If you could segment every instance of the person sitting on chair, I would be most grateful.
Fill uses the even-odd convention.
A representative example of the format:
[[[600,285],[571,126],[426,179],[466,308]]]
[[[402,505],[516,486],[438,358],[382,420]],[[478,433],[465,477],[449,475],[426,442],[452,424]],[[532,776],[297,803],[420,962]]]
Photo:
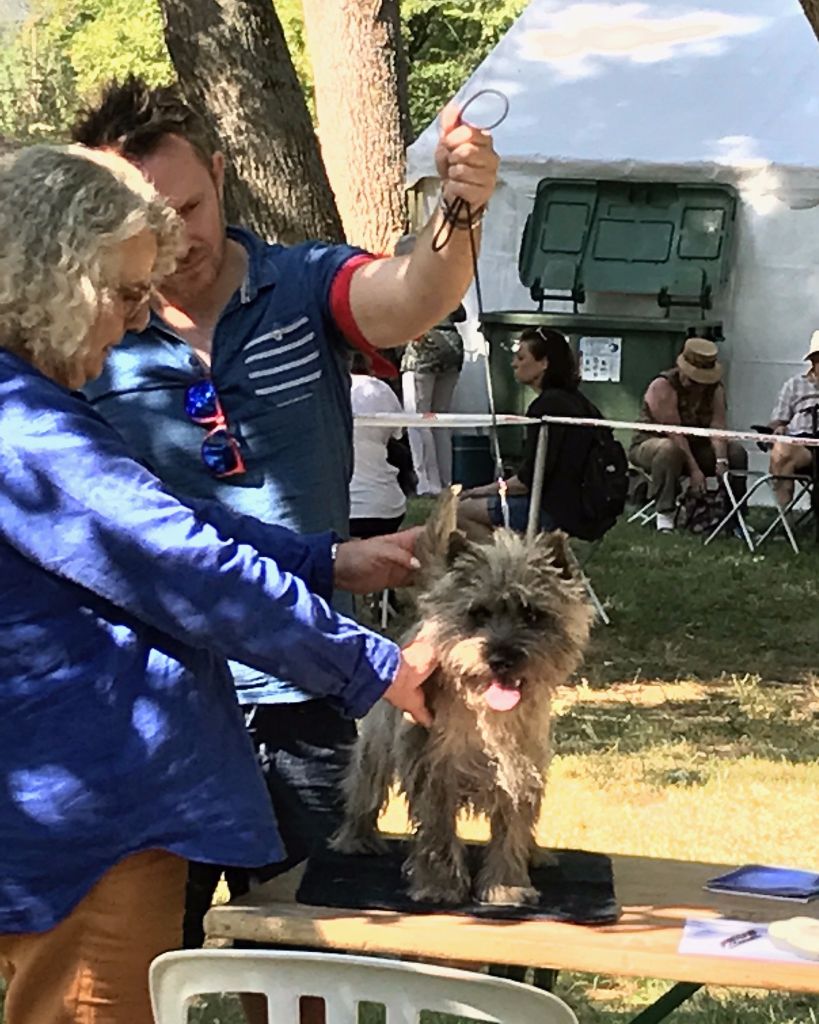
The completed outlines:
[[[527,410],[526,416],[537,418],[546,415],[579,417],[590,416],[599,417],[600,413],[579,390],[579,375],[575,357],[565,336],[556,330],[539,328],[524,330],[511,360],[516,381],[534,389],[538,394]],[[553,423],[548,429],[547,449],[539,525],[541,530],[563,529],[572,536],[584,537],[587,525],[581,502],[581,490],[583,458],[589,439],[588,430]],[[504,525],[498,481],[463,492],[458,515],[459,526],[476,539],[483,537],[491,528]],[[520,532],[526,531],[529,514],[529,492],[532,483],[539,426],[531,425],[527,429],[523,459],[515,474],[506,481],[511,529]]]
[[[769,426],[773,433],[797,437],[815,437],[815,411],[819,405],[819,331],[814,331],[811,337],[809,350],[804,359],[810,363],[806,373],[789,378],[782,386],[774,408]],[[774,443],[770,453],[770,473],[775,476],[799,474],[809,472],[811,465],[811,449],[804,446],[785,443]],[[794,479],[781,479],[774,482],[775,495],[781,507],[786,507],[794,497]]]
[[[716,438],[689,437],[679,434],[667,436],[647,431],[635,433],[629,452],[629,462],[651,475],[649,496],[656,499],[657,529],[664,532],[673,530],[678,489],[682,478],[688,476],[688,489],[699,494],[706,490],[706,477],[723,477],[729,469],[744,471],[747,467],[747,452],[739,443]],[[660,374],[651,381],[644,395],[640,415],[640,422],[726,429],[726,399],[717,347],[712,341],[697,337],[687,339],[675,367]],[[741,475],[734,484],[734,492],[738,499],[745,493],[746,479]]]

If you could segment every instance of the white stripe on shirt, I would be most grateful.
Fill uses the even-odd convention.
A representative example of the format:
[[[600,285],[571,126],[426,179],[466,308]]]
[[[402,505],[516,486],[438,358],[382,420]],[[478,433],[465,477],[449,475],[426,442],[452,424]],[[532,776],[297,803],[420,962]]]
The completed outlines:
[[[293,368],[305,365],[320,358],[317,350],[302,358],[269,368],[252,372],[248,374],[250,379],[256,379],[262,377],[279,374]]]
[[[266,333],[250,340],[244,347],[244,351],[264,341],[272,339],[278,340],[286,334],[290,333],[308,323],[308,317],[304,316],[290,324]]]
[[[255,390],[255,395],[260,396],[275,393],[295,387],[302,384],[311,382],[320,379],[323,371],[320,370],[310,375],[293,380],[285,383]]]

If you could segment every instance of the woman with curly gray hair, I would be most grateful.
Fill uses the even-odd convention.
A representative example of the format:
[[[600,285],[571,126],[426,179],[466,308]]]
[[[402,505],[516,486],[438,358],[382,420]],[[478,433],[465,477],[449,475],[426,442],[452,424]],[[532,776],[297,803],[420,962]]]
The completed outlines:
[[[107,352],[127,330],[138,330],[147,323],[152,282],[171,268],[177,243],[177,219],[135,171],[115,156],[36,146],[0,164],[0,726],[0,972],[7,980],[5,1024],[150,1024],[147,969],[153,957],[180,942],[187,859],[252,868],[284,857],[268,795],[254,760],[226,666],[227,651],[263,672],[283,674],[317,695],[332,696],[351,717],[363,714],[382,696],[428,722],[420,687],[434,665],[434,654],[417,644],[411,654],[333,612],[327,604],[334,584],[362,593],[404,581],[411,567],[413,534],[343,544],[332,533],[302,537],[201,501],[177,501],[125,448],[119,435],[74,390],[100,372]]]

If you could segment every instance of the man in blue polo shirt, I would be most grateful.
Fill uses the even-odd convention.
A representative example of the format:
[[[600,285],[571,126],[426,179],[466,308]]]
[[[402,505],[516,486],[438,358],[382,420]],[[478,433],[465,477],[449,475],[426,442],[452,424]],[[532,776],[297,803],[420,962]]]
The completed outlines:
[[[498,162],[490,137],[446,113],[435,161],[442,184],[441,206],[420,236],[411,256],[378,259],[352,247],[315,242],[289,247],[268,244],[244,229],[225,226],[222,204],[223,156],[212,149],[205,128],[172,87],[153,89],[137,78],[106,87],[97,108],[85,111],[73,129],[76,142],[115,149],[139,167],[184,219],[188,245],[175,273],[158,288],[148,329],[128,336],[111,354],[103,377],[88,389],[88,398],[177,494],[214,498],[235,511],[307,532],[330,529],[347,534],[352,463],[352,421],[347,356],[351,346],[368,351],[396,346],[423,333],[458,305],[472,277],[470,237],[495,186]],[[238,694],[267,780],[289,858],[268,871],[267,878],[299,862],[339,821],[339,774],[355,728],[330,701],[314,699],[288,682],[233,663]],[[217,868],[192,867],[185,943],[201,944],[203,917],[218,879]],[[442,249],[433,244],[434,234],[449,216],[450,238]],[[246,876],[227,870],[233,895],[246,891]],[[458,213],[458,198],[470,205]]]

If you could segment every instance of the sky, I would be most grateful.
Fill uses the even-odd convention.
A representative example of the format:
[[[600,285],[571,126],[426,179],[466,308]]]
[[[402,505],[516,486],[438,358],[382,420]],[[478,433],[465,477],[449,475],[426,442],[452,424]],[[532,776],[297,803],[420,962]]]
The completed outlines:
[[[16,20],[21,17],[25,9],[25,0],[0,0],[0,23]]]

